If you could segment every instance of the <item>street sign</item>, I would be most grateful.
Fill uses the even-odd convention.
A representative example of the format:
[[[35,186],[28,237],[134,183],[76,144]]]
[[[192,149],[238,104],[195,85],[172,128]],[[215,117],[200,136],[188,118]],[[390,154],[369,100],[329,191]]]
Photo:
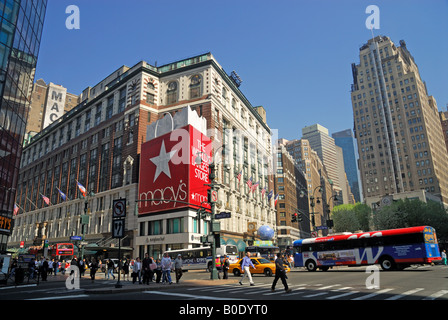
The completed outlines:
[[[324,230],[328,228],[327,226],[317,226],[316,229],[319,230]]]
[[[215,214],[215,219],[231,218],[231,212],[220,212],[222,213]]]
[[[116,199],[118,200],[113,200],[113,218],[122,218],[126,217],[126,199]]]
[[[316,231],[312,231],[311,233],[311,237],[316,238],[318,236],[318,232]]]
[[[116,219],[112,221],[112,237],[115,238],[120,238],[120,239],[124,237],[125,221],[125,219]]]
[[[70,240],[75,241],[81,241],[82,240],[82,236],[70,236]]]
[[[218,200],[218,191],[214,190],[211,190],[211,202],[217,202]]]

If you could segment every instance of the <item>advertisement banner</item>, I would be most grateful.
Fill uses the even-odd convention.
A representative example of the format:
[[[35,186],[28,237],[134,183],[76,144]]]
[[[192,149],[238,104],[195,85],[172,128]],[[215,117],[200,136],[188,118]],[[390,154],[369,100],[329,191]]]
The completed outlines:
[[[172,131],[148,141],[142,145],[141,152],[139,186],[139,211],[139,215],[172,210],[188,207],[198,209],[201,205],[206,208],[211,208],[207,202],[207,191],[210,187],[203,185],[210,183],[208,176],[208,169],[211,158],[211,142],[209,138],[190,125]],[[200,164],[195,164],[198,157],[202,160]]]

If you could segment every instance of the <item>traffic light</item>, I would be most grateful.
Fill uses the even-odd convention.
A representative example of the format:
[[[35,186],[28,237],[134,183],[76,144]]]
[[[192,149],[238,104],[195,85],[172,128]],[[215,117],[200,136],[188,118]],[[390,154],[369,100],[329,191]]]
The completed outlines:
[[[303,213],[299,212],[297,217],[297,221],[300,222],[304,221],[303,220]]]
[[[291,218],[291,222],[297,222],[298,220],[298,213],[293,213]]]

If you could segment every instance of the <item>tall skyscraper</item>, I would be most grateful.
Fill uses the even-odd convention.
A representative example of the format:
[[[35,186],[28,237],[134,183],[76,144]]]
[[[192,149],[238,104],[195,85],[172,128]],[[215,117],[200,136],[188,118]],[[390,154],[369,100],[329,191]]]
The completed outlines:
[[[332,181],[333,187],[337,195],[341,196],[340,199],[342,199],[342,194],[341,181],[339,181],[339,176],[337,166],[338,162],[334,139],[331,137],[329,135],[328,129],[318,124],[313,124],[315,125],[308,126],[302,129],[302,139],[305,139],[309,141],[309,145],[318,155],[326,169],[329,177]]]
[[[336,145],[342,148],[343,154],[344,164],[346,175],[350,186],[351,192],[353,193],[356,203],[361,201],[360,187],[359,180],[359,172],[357,163],[357,159],[355,151],[355,141],[351,128],[331,134],[334,140]]]
[[[439,197],[444,204],[448,205],[448,176],[446,171],[448,160],[436,100],[428,94],[425,82],[421,79],[418,68],[403,39],[398,47],[387,36],[378,36],[370,40],[359,49],[360,63],[352,65],[353,82],[351,96],[353,108],[355,134],[358,144],[359,162],[364,197],[368,204],[370,199],[377,199],[389,195],[397,195],[421,190]]]
[[[47,3],[47,0],[24,1],[0,1],[0,94],[1,98],[0,103],[0,215],[2,223],[0,227],[0,252],[5,250],[8,237],[11,232],[11,221],[13,214],[19,168],[26,125],[40,42]]]

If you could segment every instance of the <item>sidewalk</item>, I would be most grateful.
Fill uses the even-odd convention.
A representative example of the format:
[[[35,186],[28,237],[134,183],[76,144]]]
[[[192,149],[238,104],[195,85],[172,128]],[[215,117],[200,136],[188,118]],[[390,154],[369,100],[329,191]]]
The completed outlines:
[[[87,270],[81,278],[82,282],[91,284],[91,286],[86,288],[85,284],[83,289],[86,293],[93,294],[104,294],[126,292],[134,292],[152,290],[159,290],[179,286],[215,286],[238,283],[239,278],[232,278],[224,280],[220,279],[216,280],[210,280],[210,273],[206,272],[195,271],[185,272],[179,283],[165,284],[153,282],[150,282],[149,285],[136,283],[132,283],[132,278],[128,276],[129,280],[124,280],[122,275],[120,275],[120,280],[121,288],[116,287],[118,280],[118,275],[114,273],[115,279],[110,278],[106,280],[104,272],[96,272],[95,282],[92,283],[90,277],[90,272]],[[52,274],[47,276],[47,281],[43,281],[39,278],[39,285],[51,282],[65,282],[69,275],[68,273],[63,274],[60,271],[56,276]],[[23,283],[16,285],[10,282],[7,286],[17,287],[37,284],[37,280],[31,280],[28,284],[26,278]],[[99,284],[101,282],[101,287],[92,287]]]

